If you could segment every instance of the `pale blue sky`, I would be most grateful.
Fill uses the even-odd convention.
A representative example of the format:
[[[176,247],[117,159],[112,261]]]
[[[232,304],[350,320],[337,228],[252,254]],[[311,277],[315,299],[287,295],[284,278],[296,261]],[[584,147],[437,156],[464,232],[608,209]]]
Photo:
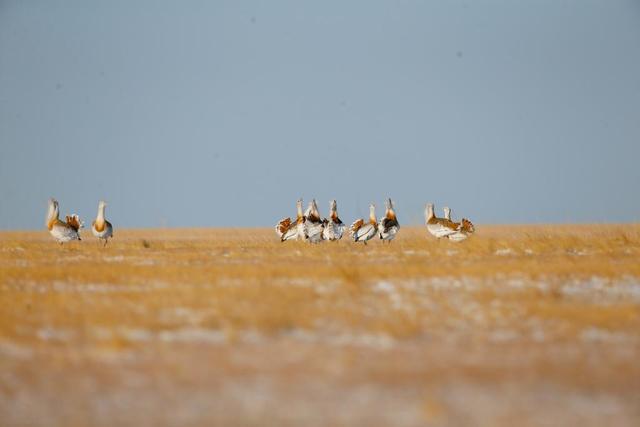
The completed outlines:
[[[283,216],[294,214],[296,197],[317,198],[324,214],[330,198],[335,198],[344,221],[366,214],[368,202],[394,197],[401,223],[419,223],[426,201],[447,205],[478,223],[576,222],[640,221],[640,3],[636,1],[325,1],[186,2],[76,1],[0,1],[0,228],[43,228],[47,197],[57,196],[63,213],[76,212],[90,222],[102,197],[110,203],[106,213],[117,226],[270,226]]]

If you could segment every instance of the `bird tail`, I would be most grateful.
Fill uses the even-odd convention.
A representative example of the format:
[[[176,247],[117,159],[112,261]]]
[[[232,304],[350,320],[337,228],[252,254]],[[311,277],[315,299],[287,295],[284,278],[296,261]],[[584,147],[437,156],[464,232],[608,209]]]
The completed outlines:
[[[80,229],[84,227],[84,223],[82,222],[77,214],[73,214],[71,215],[67,215],[66,218],[66,223],[77,232]]]

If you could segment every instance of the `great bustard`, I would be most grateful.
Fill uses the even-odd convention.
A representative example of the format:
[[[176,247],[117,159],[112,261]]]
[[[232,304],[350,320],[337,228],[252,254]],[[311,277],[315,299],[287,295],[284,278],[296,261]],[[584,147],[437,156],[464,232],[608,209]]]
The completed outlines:
[[[337,213],[337,203],[335,199],[330,202],[330,214],[328,219],[324,219],[323,222],[324,227],[323,230],[323,238],[326,240],[335,241],[341,239],[345,230],[346,226],[340,219]]]
[[[399,230],[400,226],[397,220],[392,200],[389,198],[386,203],[386,209],[385,216],[381,218],[378,225],[378,229],[380,238],[384,241],[390,241],[394,239]]]
[[[458,227],[451,221],[445,218],[439,218],[435,216],[434,209],[434,205],[430,203],[426,206],[425,213],[425,218],[428,231],[433,235],[438,238],[445,237],[456,232]]]
[[[79,232],[83,225],[78,215],[74,214],[66,216],[66,221],[64,222],[59,219],[59,205],[57,200],[51,198],[48,202],[48,208],[46,225],[51,235],[61,244],[75,240],[81,240]]]
[[[362,242],[365,244],[369,240],[375,236],[378,230],[378,226],[375,214],[375,207],[372,203],[369,208],[370,210],[369,220],[366,224],[364,219],[358,219],[351,225],[350,229],[352,237],[355,242]]]
[[[280,237],[281,241],[292,240],[298,239],[303,241],[306,237],[304,225],[305,220],[302,209],[302,199],[298,199],[296,203],[297,209],[297,215],[295,223],[288,217],[283,219],[276,225],[275,229],[278,236]]]
[[[105,209],[107,205],[105,201],[99,201],[97,217],[92,223],[92,232],[95,237],[104,241],[104,246],[106,246],[108,239],[113,237],[113,228],[111,223],[105,219]]]
[[[310,243],[317,243],[323,241],[323,232],[324,226],[318,210],[316,201],[314,198],[309,204],[304,216],[305,218],[305,226],[306,234],[307,238]]]

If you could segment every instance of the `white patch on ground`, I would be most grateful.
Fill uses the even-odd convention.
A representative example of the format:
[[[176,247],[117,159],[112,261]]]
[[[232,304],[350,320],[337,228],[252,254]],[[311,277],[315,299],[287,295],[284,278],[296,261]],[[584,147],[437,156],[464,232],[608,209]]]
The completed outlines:
[[[609,342],[628,343],[638,341],[637,337],[632,337],[626,334],[619,332],[613,332],[600,328],[592,327],[582,331],[579,338],[583,341],[592,342]]]
[[[320,295],[325,295],[330,294],[335,292],[337,288],[337,285],[333,283],[323,283],[325,284],[320,284],[315,287],[315,291]]]
[[[7,341],[0,341],[0,356],[13,358],[20,359],[29,359],[32,355],[32,350],[11,342]]]
[[[567,250],[567,254],[577,256],[584,256],[589,254],[589,252],[587,250],[583,249],[576,249],[575,248]]]
[[[379,349],[389,349],[395,344],[395,340],[391,337],[385,334],[373,334],[367,333],[357,334],[351,333],[329,334],[320,334],[310,331],[300,329],[296,329],[286,333],[286,336],[293,338],[297,340],[309,343],[327,343],[330,345],[341,347],[350,346],[365,347]]]
[[[414,314],[414,307],[409,304],[405,304],[401,295],[398,290],[398,287],[392,283],[387,281],[380,281],[375,284],[372,288],[374,292],[387,294],[391,303],[393,308],[397,310],[405,310],[410,314]]]
[[[600,301],[625,299],[627,300],[640,301],[640,284],[637,279],[632,278],[628,278],[616,280],[594,276],[587,280],[573,279],[559,288],[563,295],[571,297],[589,298],[596,299]]]
[[[203,310],[195,310],[184,307],[170,307],[160,311],[159,316],[159,320],[164,323],[187,324],[192,326],[196,326],[202,323],[207,318],[216,313],[215,310],[211,309]]]
[[[531,332],[531,339],[535,341],[536,342],[540,343],[545,341],[546,336],[543,330],[539,325],[538,327]]]
[[[114,335],[113,333],[110,329],[102,327],[94,327],[89,330],[90,333],[95,339],[103,341],[112,339]]]
[[[18,290],[26,292],[41,293],[72,293],[101,294],[127,292],[137,293],[152,292],[157,290],[166,288],[168,285],[162,282],[153,282],[141,285],[139,284],[118,284],[96,283],[72,283],[59,281],[55,281],[50,283],[23,283],[10,285],[12,290]],[[189,286],[186,284],[183,286]]]
[[[385,281],[380,281],[382,282],[379,282],[373,287],[374,291],[387,293],[391,293],[396,292],[396,288],[393,283]]]
[[[143,259],[139,260],[132,262],[133,265],[140,266],[145,266],[156,265],[157,263],[155,260],[151,259]]]
[[[521,336],[517,332],[510,330],[495,330],[489,334],[489,340],[493,342],[502,343],[506,342],[513,341],[519,338]]]
[[[509,248],[500,248],[502,249],[498,249],[495,251],[495,255],[502,256],[514,255],[515,253],[515,251],[513,249]]]
[[[143,329],[138,329],[120,328],[118,330],[118,334],[128,341],[133,342],[149,342],[154,338],[153,333],[147,330]]]
[[[199,343],[225,343],[227,336],[224,331],[199,328],[180,328],[182,329],[160,331],[158,334],[158,339],[163,342]]]
[[[21,253],[25,251],[25,249],[19,246],[15,246],[17,247],[3,247],[2,250],[4,252],[17,252]]]
[[[75,337],[75,332],[70,330],[47,327],[38,330],[36,334],[39,339],[45,341],[50,341],[67,342],[71,340]]]

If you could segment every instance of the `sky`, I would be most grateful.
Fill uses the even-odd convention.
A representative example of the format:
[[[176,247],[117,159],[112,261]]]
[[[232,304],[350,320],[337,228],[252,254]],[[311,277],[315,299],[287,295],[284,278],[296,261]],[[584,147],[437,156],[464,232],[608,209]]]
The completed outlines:
[[[282,217],[295,215],[295,199],[317,199],[323,215],[334,197],[344,222],[368,215],[368,203],[375,202],[380,216],[386,196],[394,199],[400,224],[420,224],[426,202],[453,207],[454,218],[469,217],[476,223],[569,223],[638,222],[640,215],[640,2],[630,0],[378,1],[21,1],[0,0],[0,229],[43,229],[48,197],[58,198],[62,214],[78,213],[88,224],[95,216],[99,199],[108,201],[107,216],[117,227],[189,227],[272,226]]]

